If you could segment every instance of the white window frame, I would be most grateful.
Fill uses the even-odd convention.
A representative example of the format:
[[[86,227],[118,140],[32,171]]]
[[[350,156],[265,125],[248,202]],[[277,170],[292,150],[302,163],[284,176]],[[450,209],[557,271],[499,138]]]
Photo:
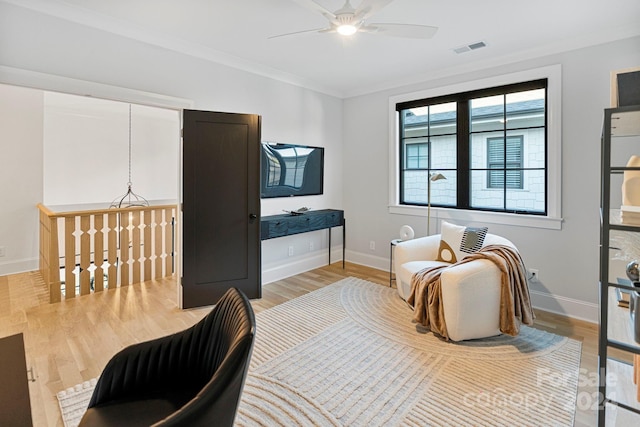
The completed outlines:
[[[467,210],[442,207],[431,207],[431,218],[487,223],[561,230],[563,220],[561,214],[561,122],[561,83],[562,74],[560,64],[549,66],[436,88],[389,97],[389,168],[390,172],[389,187],[389,213],[396,214],[427,217],[427,208],[420,206],[400,205],[399,200],[400,147],[399,132],[399,114],[396,110],[396,104],[409,101],[435,97],[540,79],[547,79],[547,216]]]

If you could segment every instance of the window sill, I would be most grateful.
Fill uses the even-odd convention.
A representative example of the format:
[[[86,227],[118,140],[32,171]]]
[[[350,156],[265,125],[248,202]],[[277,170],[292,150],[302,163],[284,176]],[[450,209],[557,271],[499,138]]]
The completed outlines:
[[[440,220],[462,221],[466,222],[507,225],[525,227],[561,230],[563,219],[555,217],[519,214],[464,210],[431,207],[431,217],[432,223],[436,223]],[[427,207],[394,205],[389,207],[389,213],[396,214],[427,217]]]

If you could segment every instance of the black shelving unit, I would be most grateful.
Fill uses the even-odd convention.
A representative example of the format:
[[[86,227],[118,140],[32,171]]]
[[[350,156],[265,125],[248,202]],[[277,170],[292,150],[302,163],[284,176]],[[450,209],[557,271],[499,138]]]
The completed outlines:
[[[636,287],[623,281],[610,281],[611,263],[616,251],[624,250],[613,244],[612,236],[618,239],[625,239],[628,233],[640,233],[640,221],[629,223],[621,221],[620,210],[622,202],[622,191],[621,186],[625,171],[640,171],[640,167],[626,167],[630,155],[640,155],[640,106],[605,109],[602,137],[601,196],[600,274],[599,280],[600,290],[600,319],[598,365],[599,383],[598,426],[606,426],[613,417],[608,417],[606,412],[616,408],[615,417],[633,418],[635,425],[640,425],[640,402],[636,400],[637,386],[633,381],[633,372],[632,361],[635,355],[640,355],[640,345],[634,338],[632,321],[629,308],[619,307],[617,303],[616,288],[635,293]],[[623,355],[616,358],[609,349],[621,350],[615,355]],[[617,421],[615,425],[624,425]]]

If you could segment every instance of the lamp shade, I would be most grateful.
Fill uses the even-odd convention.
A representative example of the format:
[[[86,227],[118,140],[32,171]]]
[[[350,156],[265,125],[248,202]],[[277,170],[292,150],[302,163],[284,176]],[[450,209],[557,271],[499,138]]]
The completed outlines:
[[[431,175],[430,178],[431,181],[436,181],[444,179],[446,179],[446,177],[440,173],[435,173]]]

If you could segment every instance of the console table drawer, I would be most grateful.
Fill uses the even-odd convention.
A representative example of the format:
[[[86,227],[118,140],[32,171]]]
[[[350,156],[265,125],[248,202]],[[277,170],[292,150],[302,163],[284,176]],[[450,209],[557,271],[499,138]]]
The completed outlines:
[[[301,217],[294,217],[288,221],[288,234],[297,234],[306,232],[311,231],[309,222],[309,218],[300,216]]]
[[[333,227],[342,226],[344,222],[343,217],[344,219],[343,211],[337,211],[329,213],[325,216],[326,224],[327,227]]]
[[[263,240],[308,232],[313,231],[342,226],[344,225],[344,211],[328,209],[327,210],[309,211],[302,215],[277,215],[261,217],[261,239]]]
[[[261,234],[262,239],[264,240],[266,236],[270,236],[266,238],[271,238],[280,237],[288,235],[289,223],[286,221],[272,221],[266,223],[266,227],[263,227]]]

